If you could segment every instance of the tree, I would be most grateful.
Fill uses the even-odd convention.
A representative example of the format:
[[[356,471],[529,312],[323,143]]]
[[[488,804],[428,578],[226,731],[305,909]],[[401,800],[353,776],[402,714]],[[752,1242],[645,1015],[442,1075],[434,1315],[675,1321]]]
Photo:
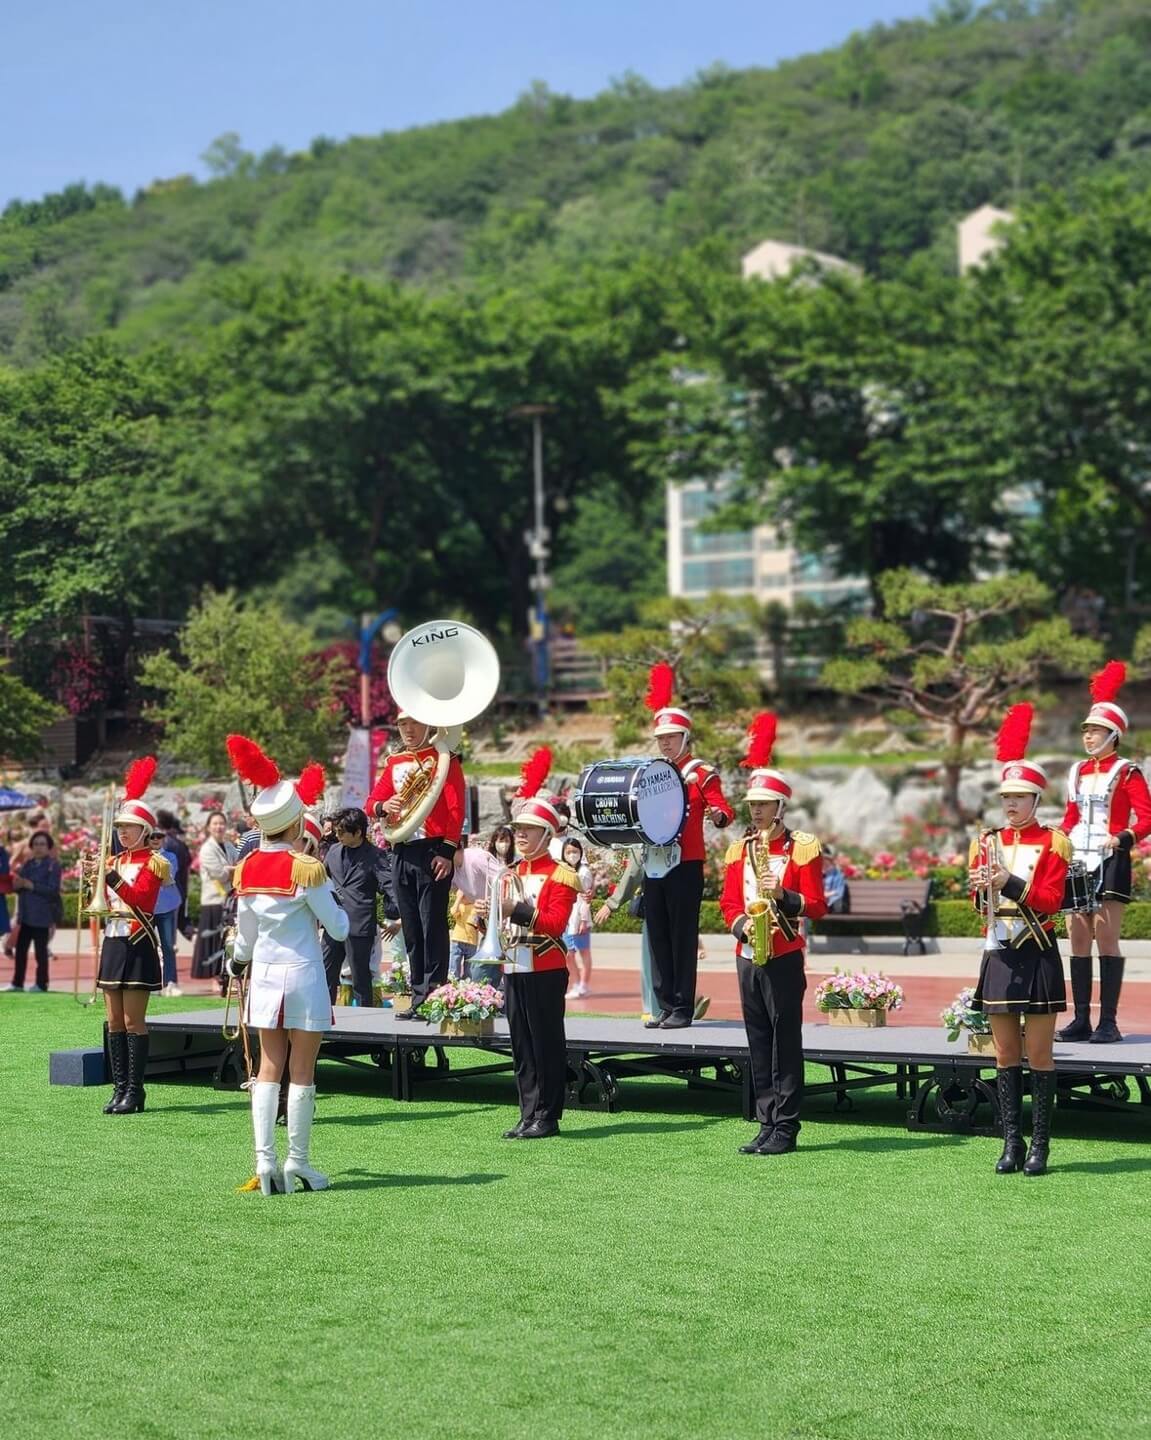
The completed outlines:
[[[249,734],[276,759],[285,773],[298,772],[308,760],[332,761],[346,732],[341,697],[349,682],[347,661],[337,656],[325,659],[317,654],[314,637],[305,627],[286,620],[275,607],[241,603],[233,592],[206,594],[180,633],[178,657],[166,654],[149,657],[142,666],[141,683],[158,693],[149,715],[162,726],[165,749],[211,776],[228,772],[225,738],[231,731]]]
[[[1098,642],[1073,635],[1066,619],[1050,617],[1052,594],[1031,574],[1013,575],[965,585],[941,585],[905,569],[880,577],[885,618],[859,618],[848,627],[847,646],[858,654],[833,659],[823,667],[822,680],[833,690],[870,699],[876,705],[890,707],[886,718],[893,724],[927,735],[940,752],[944,813],[958,831],[973,818],[962,809],[959,790],[963,768],[973,757],[972,740],[993,730],[1008,703],[1024,698],[1041,703],[1045,697],[1036,691],[1044,672],[1085,673],[1101,658]]]
[[[556,529],[562,556],[554,566],[548,604],[554,619],[568,621],[580,637],[615,631],[638,622],[643,605],[666,594],[666,535],[664,523],[664,496],[657,492],[632,508],[621,498],[597,493],[579,495]]]
[[[62,708],[33,691],[10,673],[7,660],[0,660],[0,756],[7,759],[33,761],[39,758],[42,752],[43,733],[46,728],[65,713]]]

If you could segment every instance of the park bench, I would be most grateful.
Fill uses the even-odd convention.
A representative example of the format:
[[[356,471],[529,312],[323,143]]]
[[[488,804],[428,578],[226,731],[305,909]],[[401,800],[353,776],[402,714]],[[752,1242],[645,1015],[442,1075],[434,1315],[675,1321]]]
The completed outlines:
[[[847,913],[829,913],[816,923],[819,934],[834,934],[837,930],[848,932],[861,921],[876,922],[898,922],[904,933],[903,954],[911,954],[911,945],[916,945],[920,954],[926,953],[922,932],[931,891],[931,879],[915,878],[906,879],[852,879],[848,881],[849,909]],[[862,950],[866,951],[866,943],[861,935],[860,944]]]

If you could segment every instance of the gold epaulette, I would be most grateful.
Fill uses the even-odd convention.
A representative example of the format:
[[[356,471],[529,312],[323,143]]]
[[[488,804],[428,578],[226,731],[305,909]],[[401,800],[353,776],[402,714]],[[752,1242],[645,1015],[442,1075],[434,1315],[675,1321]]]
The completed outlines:
[[[252,852],[250,851],[238,861],[233,870],[232,881],[232,890],[238,892],[240,888],[244,865]]]
[[[792,857],[796,863],[800,865],[810,863],[821,855],[821,844],[817,837],[809,832],[794,831],[791,838],[792,844],[791,849]]]
[[[323,862],[316,858],[300,854],[293,856],[291,875],[292,885],[307,888],[315,888],[325,883],[327,875]]]
[[[741,861],[744,852],[745,840],[742,838],[735,841],[729,845],[725,853],[724,861],[725,865],[730,865]]]
[[[1051,839],[1051,850],[1064,862],[1070,863],[1073,852],[1071,843],[1065,832],[1058,828],[1050,827]]]
[[[161,854],[153,851],[148,858],[148,867],[150,871],[159,877],[162,885],[167,885],[172,883],[171,867],[167,859]]]
[[[558,863],[553,871],[550,878],[557,883],[566,885],[575,890],[579,891],[581,887],[579,878],[576,872],[567,865]]]

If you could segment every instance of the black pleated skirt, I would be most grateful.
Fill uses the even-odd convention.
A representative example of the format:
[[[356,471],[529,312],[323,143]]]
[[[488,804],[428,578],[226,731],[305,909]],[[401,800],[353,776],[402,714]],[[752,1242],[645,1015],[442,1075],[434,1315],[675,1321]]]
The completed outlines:
[[[1052,937],[1044,947],[1030,938],[1020,947],[985,951],[972,1007],[988,1015],[1003,1014],[1021,1015],[1058,1013],[1067,1010],[1065,982],[1057,945]]]
[[[1115,900],[1125,904],[1130,903],[1132,896],[1132,864],[1130,851],[1117,848],[1104,861],[1102,867],[1100,890],[1100,898],[1104,900]]]
[[[155,946],[147,936],[142,933],[133,938],[105,936],[101,948],[98,984],[101,989],[121,990],[129,988],[159,991],[162,985],[162,976],[160,960]]]

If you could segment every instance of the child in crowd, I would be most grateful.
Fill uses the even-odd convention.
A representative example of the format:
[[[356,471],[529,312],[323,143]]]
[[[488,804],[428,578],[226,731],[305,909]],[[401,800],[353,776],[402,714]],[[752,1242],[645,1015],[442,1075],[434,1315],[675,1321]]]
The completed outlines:
[[[563,938],[567,951],[569,968],[572,972],[572,982],[565,998],[584,998],[590,994],[590,982],[592,970],[591,933],[592,920],[591,903],[594,883],[590,867],[584,863],[583,843],[573,837],[564,841],[562,851],[562,863],[577,874],[579,881],[579,892],[572,910],[568,931]]]

